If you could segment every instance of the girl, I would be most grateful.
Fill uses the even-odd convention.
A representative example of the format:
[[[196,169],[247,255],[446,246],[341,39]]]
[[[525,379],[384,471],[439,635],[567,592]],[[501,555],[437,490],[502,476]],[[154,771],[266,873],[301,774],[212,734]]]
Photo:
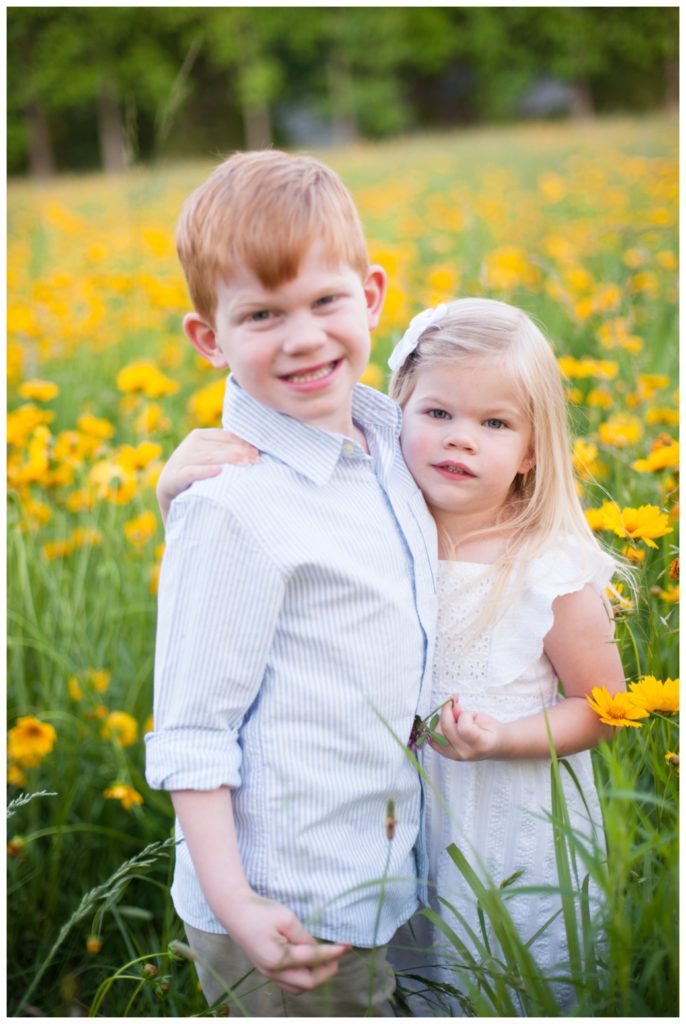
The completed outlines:
[[[597,544],[582,512],[573,477],[563,389],[556,360],[542,333],[522,311],[493,300],[468,297],[418,315],[391,356],[391,394],[403,408],[402,453],[437,523],[439,541],[438,618],[432,706],[442,706],[436,738],[425,748],[424,765],[431,784],[427,788],[427,838],[434,909],[474,952],[482,929],[475,896],[446,850],[454,842],[482,877],[500,885],[520,871],[506,904],[518,931],[548,978],[564,975],[568,948],[560,900],[551,812],[551,743],[572,768],[579,788],[566,770],[561,773],[570,823],[592,848],[602,847],[602,819],[588,750],[607,735],[585,698],[595,684],[614,692],[624,688],[624,678],[604,593],[616,566]],[[161,504],[209,469],[204,461],[227,461],[226,447],[215,446],[215,432],[209,432],[172,456],[158,490]],[[415,934],[431,944],[435,979],[460,990],[458,956],[437,928],[430,934],[419,918]],[[556,993],[562,1008],[570,999],[570,987],[560,984]],[[451,1000],[451,1015],[461,1015],[464,1000]],[[516,895],[518,886],[538,890]]]

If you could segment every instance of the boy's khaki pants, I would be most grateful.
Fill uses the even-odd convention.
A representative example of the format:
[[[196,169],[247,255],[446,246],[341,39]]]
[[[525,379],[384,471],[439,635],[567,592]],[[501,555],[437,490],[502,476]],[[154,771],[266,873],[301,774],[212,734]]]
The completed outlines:
[[[220,998],[230,1006],[230,1016],[291,1017],[395,1017],[391,1000],[395,987],[395,974],[386,957],[386,946],[369,949],[353,948],[340,959],[337,975],[317,989],[294,996],[287,993],[279,986],[260,975],[229,935],[204,932],[184,923],[190,947],[198,955],[195,964],[204,995],[210,1005]]]

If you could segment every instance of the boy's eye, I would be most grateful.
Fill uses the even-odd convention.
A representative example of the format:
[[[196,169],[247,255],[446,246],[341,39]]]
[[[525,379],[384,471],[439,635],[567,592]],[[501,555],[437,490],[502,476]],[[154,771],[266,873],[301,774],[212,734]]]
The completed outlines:
[[[265,309],[266,310],[260,310],[250,313],[248,319],[254,322],[262,322],[268,320],[271,315],[270,311]]]
[[[427,414],[432,418],[444,420],[450,418],[450,414],[445,410],[438,408],[433,408],[428,410],[427,409]]]
[[[498,430],[506,427],[505,422],[500,419],[496,418],[490,418],[485,421],[485,425],[489,428]]]
[[[334,295],[327,295],[318,299],[315,304],[319,306],[331,304],[336,300],[338,296]]]

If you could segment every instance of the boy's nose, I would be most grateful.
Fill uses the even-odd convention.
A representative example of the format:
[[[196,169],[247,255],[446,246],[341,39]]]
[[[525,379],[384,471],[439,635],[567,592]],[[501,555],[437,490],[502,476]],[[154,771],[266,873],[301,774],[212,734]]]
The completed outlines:
[[[325,342],[327,336],[322,324],[316,317],[309,315],[302,315],[291,319],[287,326],[286,335],[282,346],[284,351],[289,354],[315,349]]]

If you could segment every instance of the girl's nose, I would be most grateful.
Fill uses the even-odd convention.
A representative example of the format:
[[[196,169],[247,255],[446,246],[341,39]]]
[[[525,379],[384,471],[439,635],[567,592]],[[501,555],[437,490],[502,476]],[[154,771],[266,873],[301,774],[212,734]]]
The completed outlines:
[[[471,451],[475,451],[477,447],[476,440],[473,433],[467,425],[457,423],[453,421],[450,426],[452,428],[446,431],[443,443],[445,448]]]

